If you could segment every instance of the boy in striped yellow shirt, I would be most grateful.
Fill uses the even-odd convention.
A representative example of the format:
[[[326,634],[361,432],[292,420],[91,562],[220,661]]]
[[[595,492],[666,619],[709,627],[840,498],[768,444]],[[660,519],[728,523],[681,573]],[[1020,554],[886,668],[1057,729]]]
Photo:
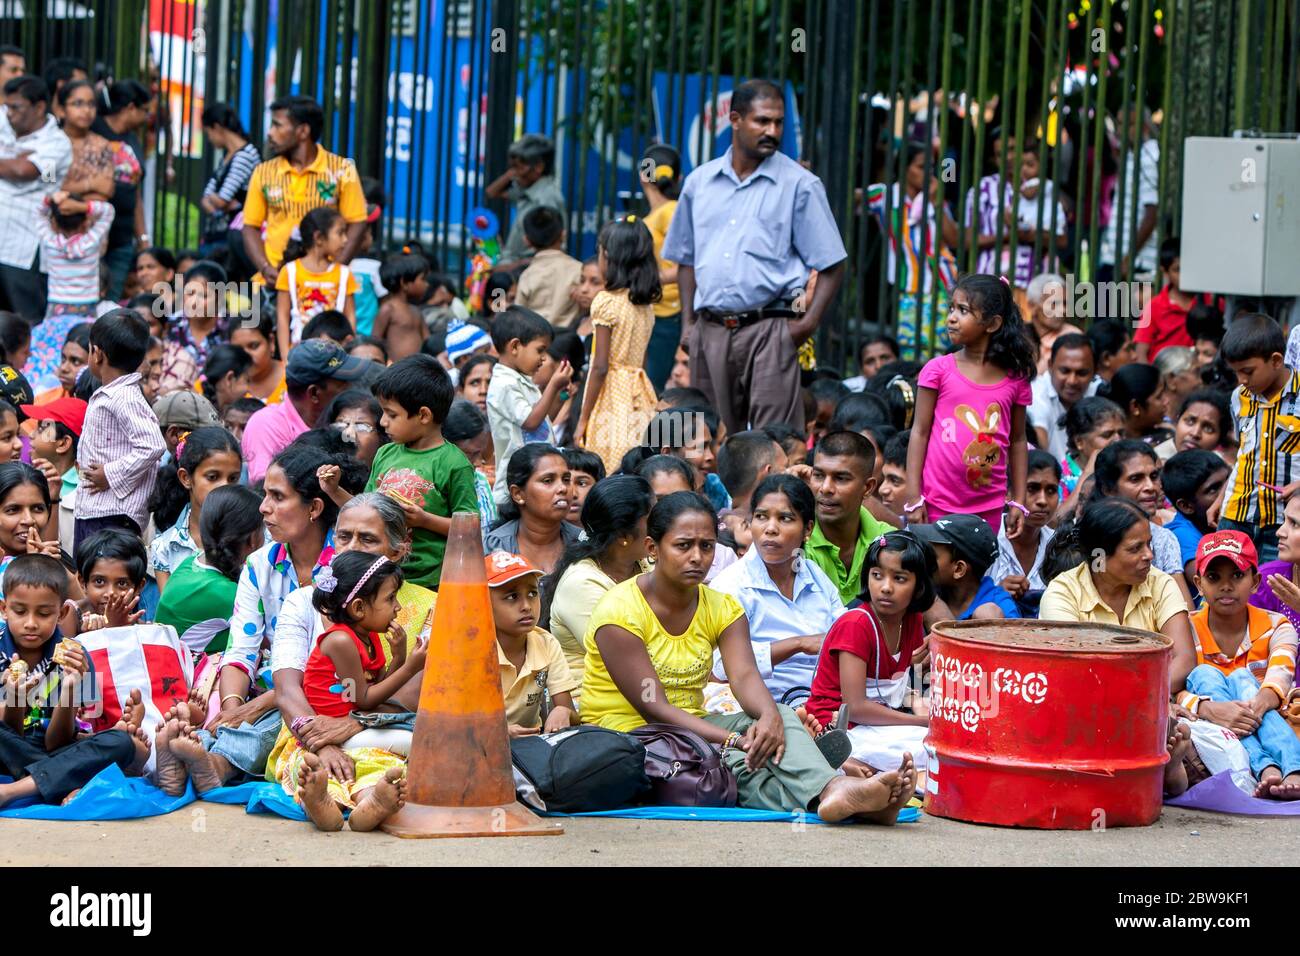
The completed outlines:
[[[1256,543],[1263,562],[1277,559],[1276,534],[1285,500],[1300,489],[1300,373],[1285,364],[1286,336],[1274,318],[1256,313],[1238,314],[1222,340],[1220,354],[1240,383],[1231,396],[1232,424],[1240,444],[1220,508],[1211,508],[1211,517],[1218,512],[1217,528],[1245,532]]]
[[[1250,538],[1238,531],[1217,531],[1202,538],[1196,554],[1196,584],[1205,599],[1205,607],[1191,618],[1198,662],[1177,701],[1201,718],[1230,729],[1239,737],[1250,758],[1252,771],[1259,780],[1255,796],[1276,799],[1300,799],[1300,742],[1279,710],[1293,688],[1296,663],[1297,632],[1284,616],[1248,604],[1260,581],[1257,552]]]

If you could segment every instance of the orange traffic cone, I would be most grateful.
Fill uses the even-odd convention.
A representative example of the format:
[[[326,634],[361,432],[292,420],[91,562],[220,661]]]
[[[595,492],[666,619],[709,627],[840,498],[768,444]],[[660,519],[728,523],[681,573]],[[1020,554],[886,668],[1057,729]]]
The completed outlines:
[[[470,837],[562,834],[562,823],[542,819],[516,801],[494,625],[482,553],[478,513],[456,513],[452,518],[421,689],[408,766],[408,803],[381,826],[387,832],[405,838]]]

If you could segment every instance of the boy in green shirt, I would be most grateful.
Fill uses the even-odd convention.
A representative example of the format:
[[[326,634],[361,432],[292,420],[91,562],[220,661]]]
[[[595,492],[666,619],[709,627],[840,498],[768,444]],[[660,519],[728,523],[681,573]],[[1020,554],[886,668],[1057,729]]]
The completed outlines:
[[[838,431],[826,435],[815,448],[811,471],[811,486],[816,498],[816,524],[805,546],[806,555],[828,576],[846,605],[858,597],[862,589],[861,573],[867,550],[871,542],[883,534],[897,529],[873,516],[863,505],[865,498],[876,490],[875,450],[870,440],[856,432]]]
[[[410,556],[402,563],[405,580],[430,588],[438,587],[451,515],[458,511],[478,512],[473,466],[457,446],[443,439],[442,426],[454,398],[454,385],[440,364],[431,356],[416,353],[393,364],[379,375],[372,389],[383,410],[381,424],[391,441],[377,451],[366,491],[378,491],[396,500],[405,512],[412,537]]]

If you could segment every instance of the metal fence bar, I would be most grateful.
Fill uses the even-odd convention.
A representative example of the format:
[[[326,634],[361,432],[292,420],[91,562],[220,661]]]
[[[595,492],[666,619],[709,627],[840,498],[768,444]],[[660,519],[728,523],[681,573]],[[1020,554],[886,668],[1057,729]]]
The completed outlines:
[[[1032,271],[1038,270],[1039,263],[1044,262],[1044,220],[1048,190],[1045,183],[1049,159],[1055,156],[1057,150],[1051,147],[1049,132],[1049,114],[1051,67],[1054,62],[1055,29],[1057,0],[1048,0],[1044,18],[1045,35],[1039,93],[1040,98],[1038,123],[1039,167],[1034,240],[1031,252]],[[1047,235],[1046,246],[1049,251],[1055,244],[1055,221]],[[1053,212],[1055,208],[1056,194],[1053,187]]]
[[[1138,67],[1134,95],[1134,106],[1139,118],[1141,136],[1138,148],[1141,149],[1145,142],[1146,128],[1146,102],[1145,98],[1146,64],[1146,44],[1140,41],[1150,31],[1150,0],[1138,0],[1140,9],[1139,18]],[[1138,202],[1133,200],[1128,233],[1128,259],[1129,268],[1123,281],[1133,281],[1136,259],[1140,249],[1137,245],[1137,226],[1140,211]],[[1126,65],[1132,54],[1132,48],[1126,44]],[[1126,96],[1128,91],[1128,80],[1126,75],[1125,84]],[[1138,182],[1135,177],[1134,188],[1138,189]],[[1138,161],[1138,170],[1140,174],[1140,155]]]
[[[1131,139],[1132,119],[1129,113],[1133,106],[1130,96],[1131,71],[1132,67],[1131,48],[1127,30],[1125,30],[1121,49],[1123,56],[1121,86],[1121,103],[1118,126],[1120,141],[1120,163],[1115,205],[1112,217],[1117,217],[1115,260],[1115,281],[1128,281],[1131,263],[1125,266],[1126,252],[1129,259],[1133,258],[1131,245],[1136,239],[1131,225],[1126,231],[1124,220],[1129,218],[1125,202],[1131,200],[1135,213],[1138,205],[1135,198],[1129,196],[1129,169],[1136,166],[1133,184],[1134,190],[1139,185],[1140,169],[1140,155],[1133,155]],[[1138,103],[1138,147],[1140,151],[1142,131],[1141,104]]]
[[[193,206],[215,160],[195,129],[201,102],[229,101],[245,116],[253,142],[263,142],[266,99],[296,89],[318,98],[329,119],[322,143],[357,160],[358,170],[381,179],[389,193],[384,229],[391,241],[400,221],[453,269],[467,252],[459,211],[482,203],[482,183],[504,169],[504,150],[521,128],[560,136],[559,173],[571,208],[569,246],[576,253],[589,249],[595,230],[628,203],[626,171],[616,160],[660,137],[680,148],[694,166],[715,156],[725,119],[714,114],[723,84],[766,75],[792,86],[803,124],[803,156],[821,176],[843,227],[852,267],[835,316],[819,338],[822,362],[837,364],[866,326],[895,327],[906,272],[906,245],[944,250],[969,270],[980,261],[978,199],[990,126],[1000,125],[1009,144],[1040,138],[1039,188],[1030,239],[1000,214],[991,225],[992,259],[1031,257],[1033,268],[1095,270],[1103,199],[1116,209],[1120,278],[1132,278],[1141,210],[1127,169],[1141,169],[1141,144],[1122,117],[1160,106],[1158,242],[1176,231],[1181,215],[1181,142],[1188,134],[1225,134],[1239,126],[1281,131],[1297,127],[1300,0],[1092,0],[1086,6],[1065,0],[733,0],[446,0],[276,0],[232,0],[195,3],[85,0],[68,16],[45,3],[1,1],[0,38],[21,43],[35,69],[51,56],[71,51],[125,79],[154,66],[163,77],[191,80],[189,96],[170,86],[157,139],[154,233],[188,245],[194,234]],[[921,235],[908,233],[905,140],[925,138],[924,175],[943,160],[942,191],[960,226],[951,248],[933,235],[930,190],[916,199]],[[884,182],[887,230],[901,245],[888,271],[882,234],[857,199],[872,182]],[[916,262],[924,296],[922,340],[937,329],[939,296],[933,255]],[[491,27],[505,27],[516,63],[498,83],[492,79]],[[1012,161],[995,207],[1020,203],[1021,165]],[[208,43],[203,70],[185,47],[199,9]],[[1072,237],[1063,251],[1056,238],[1062,201],[1073,218]],[[1092,33],[1098,27],[1120,60],[1092,51]],[[1113,198],[1100,170],[1111,170],[1118,153],[1119,173]],[[149,16],[154,34],[175,38],[147,51]],[[855,57],[837,52],[845,34],[856,41]],[[957,160],[956,183],[947,180],[949,159]],[[871,105],[884,100],[884,128]],[[797,27],[803,46],[790,46]]]

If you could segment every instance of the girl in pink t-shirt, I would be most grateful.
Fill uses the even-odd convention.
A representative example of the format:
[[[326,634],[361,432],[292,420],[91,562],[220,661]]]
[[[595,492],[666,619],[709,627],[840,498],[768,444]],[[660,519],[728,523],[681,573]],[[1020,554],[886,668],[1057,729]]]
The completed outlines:
[[[1030,382],[1036,370],[1036,359],[1007,280],[989,274],[966,275],[954,287],[947,322],[948,335],[957,352],[930,360],[920,373],[915,416],[908,449],[905,512],[909,523],[924,523],[952,513],[980,515],[997,532],[1005,508],[1007,536],[1015,538],[1022,528],[1027,465],[1026,410],[1031,402]]]

